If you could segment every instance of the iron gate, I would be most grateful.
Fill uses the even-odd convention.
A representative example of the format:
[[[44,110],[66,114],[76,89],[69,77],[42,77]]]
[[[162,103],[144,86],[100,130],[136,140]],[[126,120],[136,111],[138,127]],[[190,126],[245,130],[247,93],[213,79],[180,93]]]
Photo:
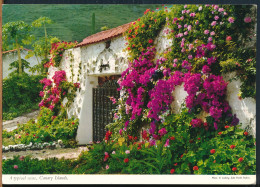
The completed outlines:
[[[114,98],[118,99],[120,95],[120,92],[116,90],[119,86],[115,80],[110,80],[106,82],[101,86],[96,87],[98,88],[93,88],[93,141],[102,141],[105,135],[106,131],[105,126],[110,123],[113,122],[113,118],[112,109],[115,109],[116,107],[109,98],[109,97],[113,96]]]

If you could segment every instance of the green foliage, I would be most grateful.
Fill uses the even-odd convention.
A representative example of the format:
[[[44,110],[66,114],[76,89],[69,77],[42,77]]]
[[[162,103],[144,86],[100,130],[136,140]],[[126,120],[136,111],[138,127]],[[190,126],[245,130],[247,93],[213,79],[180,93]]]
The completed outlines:
[[[100,28],[101,30],[102,31],[109,30],[109,27],[105,26],[104,26]]]
[[[140,56],[141,52],[143,52],[148,47],[153,45],[155,37],[158,35],[162,28],[162,27],[165,23],[166,14],[164,10],[159,10],[161,11],[153,12],[150,11],[136,21],[132,23],[130,27],[126,33],[125,31],[125,36],[128,40],[128,46],[127,50],[130,55],[130,60],[132,60]]]
[[[144,141],[140,142],[121,143],[113,140],[98,142],[88,147],[89,151],[82,152],[76,161],[62,161],[56,160],[57,164],[61,164],[58,170],[48,169],[51,167],[42,163],[50,161],[47,159],[40,161],[28,158],[27,162],[22,162],[16,157],[13,159],[9,159],[3,162],[3,173],[15,174],[22,173],[31,174],[32,172],[39,173],[45,172],[51,174],[60,172],[70,174],[126,174],[170,174],[172,169],[174,169],[174,174],[216,174],[221,175],[225,174],[232,175],[255,174],[256,170],[255,139],[250,135],[246,134],[246,131],[236,127],[232,127],[227,125],[217,131],[212,131],[201,128],[195,128],[191,127],[190,122],[193,117],[185,107],[180,114],[173,115],[169,115],[160,127],[166,128],[169,133],[161,137],[154,146],[149,143]],[[45,109],[41,112],[42,120],[38,119],[41,123],[45,121],[50,122],[51,110]],[[29,166],[33,162],[36,168],[41,167],[41,170],[32,171]],[[13,169],[14,165],[18,165],[21,170]],[[4,132],[4,137],[10,137],[9,133]],[[169,139],[169,145],[165,145],[166,139]]]
[[[17,74],[13,74],[8,77],[3,79],[3,120],[8,120],[18,116],[24,113],[33,109],[37,109],[36,105],[40,100],[39,93],[42,88],[41,84],[38,82],[45,76],[39,75],[29,75],[25,73],[21,75]]]
[[[9,66],[9,70],[10,70],[14,69],[15,71],[11,73],[17,73],[18,75],[19,71],[19,63],[17,59],[16,61],[12,62]],[[21,59],[22,63],[22,72],[24,72],[25,67],[26,69],[30,69],[30,63],[27,61],[23,59]],[[11,76],[13,76],[9,74],[9,78]]]
[[[220,64],[222,70],[220,70],[224,73],[235,71],[238,63],[238,61],[234,59],[229,59],[225,61],[221,61]]]
[[[75,167],[73,161],[62,158],[61,159],[53,158],[46,159],[42,160],[40,160],[36,158],[32,158],[29,156],[23,157],[18,155],[13,158],[14,159],[3,160],[3,165],[2,170],[3,168],[3,174],[51,174],[49,173],[56,174],[68,174],[72,173],[72,168]],[[16,168],[15,170],[14,166],[18,166],[17,170]]]
[[[46,24],[52,24],[53,22],[50,18],[46,17],[41,17],[36,20],[32,22],[32,26],[35,27],[45,27]]]
[[[81,41],[87,36],[91,35],[91,17],[92,13],[96,13],[96,32],[101,32],[100,28],[106,24],[109,28],[113,28],[130,22],[140,17],[147,8],[154,8],[159,5],[143,4],[130,4],[126,5],[120,4],[105,4],[107,5],[97,4],[93,5],[89,4],[77,4],[71,5],[61,4],[57,5],[53,4],[52,5],[44,4],[39,5],[37,4],[32,5],[28,4],[20,4],[10,5],[6,4],[8,5],[3,6],[3,25],[8,22],[16,21],[18,19],[23,20],[27,23],[30,24],[40,15],[44,17],[48,17],[53,20],[53,24],[46,25],[49,35],[56,36],[63,41]],[[36,29],[33,33],[37,38],[44,36],[44,30],[40,29]],[[106,19],[104,19],[104,15],[106,15]],[[30,48],[30,45],[25,47]]]
[[[52,65],[56,67],[59,67],[63,54],[63,52],[67,49],[69,49],[75,47],[77,44],[77,42],[58,42],[56,43],[52,43],[52,47],[50,52],[51,58],[50,62],[47,65],[48,67]]]
[[[16,143],[29,144],[30,142],[35,143],[39,143],[56,141],[60,139],[63,140],[63,143],[68,146],[71,145],[75,146],[75,139],[78,126],[78,119],[73,118],[69,119],[65,118],[66,111],[62,111],[59,116],[54,116],[54,114],[49,108],[42,107],[36,123],[34,119],[24,124],[19,124],[17,129],[9,133],[5,133],[4,137],[9,139],[12,135]]]
[[[16,45],[12,47],[15,48],[16,48],[17,45],[21,46],[30,44],[30,43],[33,38],[33,37],[30,32],[32,30],[31,26],[27,24],[23,21],[18,21],[14,22],[9,22],[4,25],[3,24],[2,32],[3,42],[8,44],[11,45],[15,44]]]

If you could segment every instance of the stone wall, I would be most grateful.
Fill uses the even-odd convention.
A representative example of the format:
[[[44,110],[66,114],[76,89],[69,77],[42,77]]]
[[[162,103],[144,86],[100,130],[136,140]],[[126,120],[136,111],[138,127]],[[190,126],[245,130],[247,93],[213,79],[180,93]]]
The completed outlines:
[[[80,82],[81,87],[77,92],[74,102],[68,110],[69,117],[74,116],[72,115],[79,117],[80,121],[77,137],[79,144],[85,144],[92,141],[92,89],[98,85],[98,76],[119,75],[127,68],[127,53],[124,51],[126,42],[122,36],[120,36],[111,40],[110,47],[106,49],[106,42],[101,42],[88,45],[83,47],[66,50],[61,61],[61,64],[59,68],[49,68],[49,77],[53,76],[55,71],[59,69],[65,70],[69,81]],[[238,93],[241,83],[240,79],[230,83],[227,88],[227,99],[232,109],[232,112],[236,114],[240,121],[243,124],[242,128],[250,127],[249,133],[250,132],[255,135],[256,101],[252,98],[248,98],[240,100],[238,97]],[[160,53],[169,48],[172,41],[166,37],[165,33],[168,28],[164,27],[155,41],[157,52],[156,59],[160,57]],[[180,107],[184,102],[187,95],[182,85],[176,87],[173,93],[174,99],[172,106],[173,111],[176,113],[180,112]],[[224,76],[224,79],[227,81],[235,75],[235,72]],[[204,117],[208,114],[202,113],[201,117]],[[100,69],[101,65],[105,68]]]
[[[9,70],[9,65],[13,62],[17,60],[18,60],[17,50],[12,52],[4,53],[2,56],[3,73],[3,78],[7,77],[13,70]],[[21,50],[21,58],[24,59],[29,62],[31,67],[32,67],[37,64],[38,64],[36,55],[28,59],[25,59],[25,57],[28,53],[29,52],[25,50]],[[25,72],[31,74],[33,73],[29,72],[29,69],[25,69]],[[41,61],[40,57],[39,59],[38,57],[39,62]]]

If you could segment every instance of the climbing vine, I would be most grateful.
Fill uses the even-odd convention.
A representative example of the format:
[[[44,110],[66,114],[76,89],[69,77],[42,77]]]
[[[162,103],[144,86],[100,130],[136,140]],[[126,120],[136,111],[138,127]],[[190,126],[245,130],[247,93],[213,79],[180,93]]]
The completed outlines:
[[[231,113],[231,109],[228,103],[225,99],[228,83],[222,77],[222,73],[230,72],[235,70],[240,72],[239,76],[249,76],[251,81],[255,74],[255,56],[254,49],[246,47],[248,34],[253,28],[255,19],[248,16],[252,7],[221,5],[176,5],[171,8],[165,7],[161,10],[152,11],[148,9],[145,13],[143,17],[132,23],[130,28],[126,32],[127,46],[130,56],[129,68],[122,73],[122,77],[118,81],[122,95],[118,102],[119,106],[116,116],[115,123],[108,126],[112,129],[119,129],[121,133],[126,135],[130,134],[137,135],[141,127],[150,125],[150,129],[151,135],[158,133],[157,124],[163,123],[164,115],[171,113],[170,103],[174,100],[171,94],[175,86],[184,83],[184,88],[188,95],[185,101],[186,105],[190,112],[197,114],[203,111],[209,114],[204,122],[208,127],[216,130],[225,126],[227,124],[236,125],[240,122],[237,117]],[[165,23],[166,26],[163,31],[168,37],[173,40],[172,45],[161,54],[161,57],[154,62],[156,51],[153,45],[157,35]],[[250,89],[245,85],[246,80],[242,79],[241,91],[252,90],[249,92],[242,94],[243,97],[254,96],[255,87],[251,84]],[[242,65],[244,61],[253,63],[249,69]],[[239,53],[246,50],[248,54],[246,57]],[[241,31],[238,29],[242,26],[246,27]],[[116,130],[114,135],[119,135]]]
[[[75,42],[63,42],[65,41],[61,42],[53,43],[51,49],[50,54],[51,56],[50,61],[45,64],[44,67],[51,67],[49,66],[59,67],[63,54],[63,52],[67,49],[69,49],[75,47],[77,44],[76,40]]]

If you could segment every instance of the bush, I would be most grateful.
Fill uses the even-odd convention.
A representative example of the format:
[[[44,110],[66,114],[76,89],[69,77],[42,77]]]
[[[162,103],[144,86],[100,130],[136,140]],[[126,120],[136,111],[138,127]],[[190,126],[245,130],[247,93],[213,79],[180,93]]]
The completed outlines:
[[[3,166],[2,168],[3,174],[70,174],[72,171],[73,166],[74,168],[74,164],[71,160],[67,160],[63,158],[62,159],[52,158],[41,160],[40,160],[36,158],[32,158],[29,156],[24,157],[17,155],[19,156],[14,156],[14,158],[13,159],[3,160]]]
[[[36,123],[35,120],[31,120],[25,124],[19,124],[17,129],[11,132],[4,131],[3,138],[13,138],[16,143],[29,144],[30,142],[35,143],[39,143],[56,141],[60,139],[63,140],[63,143],[68,146],[75,146],[75,139],[79,122],[78,123],[78,119],[73,118],[69,119],[64,118],[62,111],[59,116],[55,117],[50,109],[42,107]]]
[[[29,75],[25,73],[21,74],[23,75],[14,74],[4,79],[3,80],[3,120],[9,120],[13,118],[23,114],[24,113],[32,111],[34,109],[38,109],[37,104],[40,100],[39,93],[42,87],[40,83],[38,82],[45,76],[41,75]]]

